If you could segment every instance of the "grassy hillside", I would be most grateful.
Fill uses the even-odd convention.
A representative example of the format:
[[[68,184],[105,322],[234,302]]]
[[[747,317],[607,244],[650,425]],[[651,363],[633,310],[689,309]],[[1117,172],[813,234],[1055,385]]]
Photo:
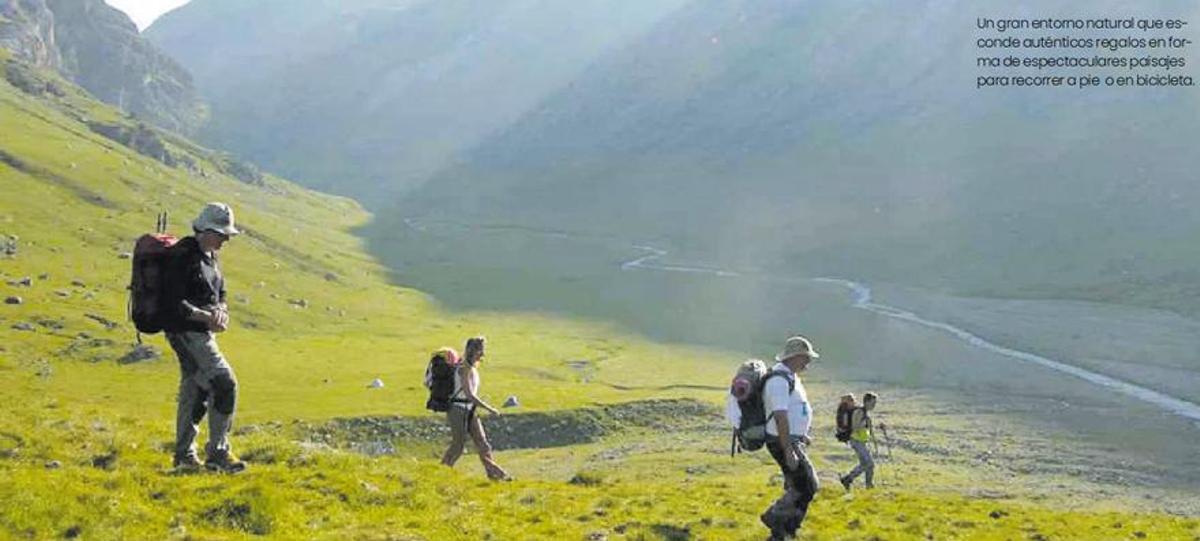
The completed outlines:
[[[449,313],[417,291],[397,288],[350,231],[371,218],[356,205],[267,176],[251,184],[227,175],[228,158],[169,136],[158,134],[175,167],[94,132],[89,122],[136,130],[135,122],[91,100],[74,87],[45,74],[22,72],[28,93],[0,80],[0,186],[0,227],[6,255],[0,258],[0,290],[22,301],[0,308],[0,538],[181,539],[293,538],[306,539],[761,539],[757,516],[779,487],[763,454],[730,460],[715,405],[736,354],[653,342],[602,325],[524,313]],[[968,459],[972,419],[938,413],[937,403],[912,399],[908,411],[896,411],[897,460],[880,475],[885,487],[869,495],[822,491],[809,524],[809,539],[924,538],[1124,538],[1187,539],[1200,537],[1197,519],[1143,510],[1154,506],[1129,501],[1142,493],[1062,471],[1024,476],[1009,465],[989,466]],[[177,369],[169,353],[159,360],[128,364],[117,361],[132,347],[133,331],[123,315],[129,261],[122,258],[160,209],[169,211],[177,233],[204,201],[230,202],[246,232],[221,253],[233,304],[234,326],[220,341],[239,375],[241,394],[236,449],[252,463],[250,471],[236,476],[178,475],[167,470]],[[498,456],[519,478],[503,485],[483,482],[469,455],[456,472],[443,469],[433,458],[444,435],[440,432],[396,436],[370,424],[373,418],[420,428],[437,422],[421,415],[425,395],[418,382],[429,350],[478,332],[490,337],[484,396],[495,402],[517,394],[523,405],[488,423],[500,442],[514,441]],[[1063,442],[1008,438],[1023,428],[1015,425],[988,444],[1014,457],[1055,448]],[[826,438],[815,454],[823,478],[847,465],[848,454]],[[589,434],[548,448],[545,441],[521,441],[505,432],[506,421],[547,435]],[[395,446],[399,452],[376,457],[353,451],[350,424],[370,441]],[[837,390],[817,373],[809,384],[814,396],[827,407]],[[0,52],[5,72],[23,69]],[[378,376],[387,387],[366,388]],[[147,341],[164,351],[158,336]]]

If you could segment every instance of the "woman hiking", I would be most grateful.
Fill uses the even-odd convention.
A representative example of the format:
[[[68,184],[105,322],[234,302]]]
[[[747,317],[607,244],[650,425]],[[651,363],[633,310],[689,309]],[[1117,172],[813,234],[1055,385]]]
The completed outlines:
[[[444,465],[452,467],[463,454],[467,435],[471,437],[488,478],[492,480],[510,480],[508,473],[496,463],[492,456],[492,449],[480,420],[476,414],[476,408],[481,407],[496,415],[500,412],[479,397],[480,381],[479,369],[485,354],[485,338],[480,336],[467,339],[463,361],[456,370],[454,380],[455,385],[447,415],[447,421],[451,429],[452,439],[441,461]]]

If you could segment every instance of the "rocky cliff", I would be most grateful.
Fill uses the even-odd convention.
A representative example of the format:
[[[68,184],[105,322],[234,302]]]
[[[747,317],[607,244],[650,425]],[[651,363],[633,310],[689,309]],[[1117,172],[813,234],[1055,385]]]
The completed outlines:
[[[129,17],[99,0],[0,0],[0,46],[13,51],[18,58],[40,67],[56,70],[100,99],[161,127],[183,133],[190,133],[206,120],[207,110],[196,92],[190,74],[140,35]]]

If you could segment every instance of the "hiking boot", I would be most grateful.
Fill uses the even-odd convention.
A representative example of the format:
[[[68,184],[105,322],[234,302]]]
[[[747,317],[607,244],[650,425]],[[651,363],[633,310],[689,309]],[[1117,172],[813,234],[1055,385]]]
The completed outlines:
[[[783,518],[774,513],[769,509],[760,515],[760,521],[770,530],[771,534],[770,540],[775,541],[782,541],[788,538],[787,531],[784,526],[783,522]]]
[[[839,476],[839,480],[841,484],[847,492],[851,491],[852,480],[845,476]]]
[[[231,453],[225,452],[217,455],[208,457],[204,464],[206,468],[213,471],[218,471],[226,473],[235,473],[243,471],[247,468],[246,464]]]
[[[175,456],[173,459],[173,469],[190,470],[197,470],[203,465],[196,455],[192,454],[181,456]]]

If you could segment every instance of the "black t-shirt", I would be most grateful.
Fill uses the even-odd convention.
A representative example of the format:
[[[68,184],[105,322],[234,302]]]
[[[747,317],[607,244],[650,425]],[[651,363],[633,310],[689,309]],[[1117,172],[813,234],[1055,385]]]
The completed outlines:
[[[210,309],[227,302],[223,276],[220,270],[216,254],[207,254],[201,251],[198,241],[195,237],[189,236],[180,240],[171,250],[166,290],[171,308],[168,312],[165,330],[169,332],[197,331],[202,332],[209,330],[206,323],[188,320],[187,316],[191,311],[185,303],[197,308]]]

